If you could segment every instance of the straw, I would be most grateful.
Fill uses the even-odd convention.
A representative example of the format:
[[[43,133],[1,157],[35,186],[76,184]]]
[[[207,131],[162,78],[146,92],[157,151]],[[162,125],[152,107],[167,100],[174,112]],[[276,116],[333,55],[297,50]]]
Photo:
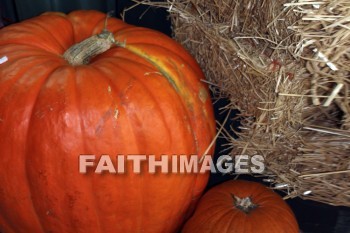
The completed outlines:
[[[205,73],[207,80],[216,96],[230,98],[229,108],[240,110],[241,127],[236,133],[238,138],[225,134],[232,147],[231,154],[263,155],[267,166],[264,176],[271,184],[271,188],[285,191],[285,198],[300,197],[334,205],[350,206],[350,107],[349,103],[350,67],[350,0],[324,0],[320,1],[300,0],[215,0],[211,1],[189,0],[169,0],[165,2],[142,1],[141,3],[156,7],[163,7],[168,10],[172,21],[174,38],[192,53]]]

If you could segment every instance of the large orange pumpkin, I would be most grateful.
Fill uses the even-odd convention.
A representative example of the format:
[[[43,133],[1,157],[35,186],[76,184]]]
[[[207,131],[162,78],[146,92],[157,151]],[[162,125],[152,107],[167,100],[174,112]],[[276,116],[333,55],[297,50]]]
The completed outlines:
[[[70,65],[63,56],[66,50],[75,44],[102,32],[107,15],[94,11],[76,11],[67,15],[60,13],[48,13],[5,28],[0,31],[0,149],[1,153],[0,168],[0,233],[58,233],[175,232],[181,224],[189,210],[199,197],[207,182],[208,174],[152,174],[145,172],[138,174],[128,171],[124,174],[95,174],[91,168],[87,174],[79,174],[79,154],[95,154],[97,158],[106,153],[115,162],[115,156],[131,154],[144,155],[202,155],[207,150],[215,134],[215,124],[211,102],[206,85],[201,81],[204,77],[196,62],[180,45],[161,33],[151,30],[132,26],[114,18],[107,20],[107,28],[121,46],[115,45],[107,51],[95,57],[87,64]]]
[[[279,195],[261,184],[255,182],[243,181],[238,180],[225,182],[209,190],[200,200],[194,214],[185,225],[181,233],[214,233],[218,232],[223,233],[299,233],[298,224],[292,211]]]

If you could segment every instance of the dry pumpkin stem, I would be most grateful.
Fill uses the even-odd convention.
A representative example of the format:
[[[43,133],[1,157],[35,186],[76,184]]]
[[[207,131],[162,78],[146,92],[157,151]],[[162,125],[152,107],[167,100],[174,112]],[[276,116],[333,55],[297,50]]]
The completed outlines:
[[[106,17],[104,28],[101,33],[92,36],[84,40],[79,43],[73,45],[63,54],[63,58],[70,64],[74,66],[79,65],[85,65],[89,63],[92,58],[107,51],[114,45],[120,46],[124,47],[123,43],[116,41],[112,32],[108,31],[107,27],[107,23],[108,19],[112,14],[114,12],[109,12]]]
[[[113,33],[112,33],[104,29],[101,33],[90,37],[74,45],[67,50],[63,55],[64,59],[70,64],[75,66],[78,65],[85,65],[89,63],[92,58],[106,51],[112,47],[115,43],[114,37]]]
[[[255,209],[258,208],[258,205],[254,203],[253,202],[251,197],[247,197],[241,198],[238,197],[233,194],[231,194],[234,203],[233,203],[236,208],[242,211],[246,214],[248,214]]]
[[[223,134],[232,144],[232,155],[243,154],[251,155],[259,154],[264,156],[267,168],[264,175],[271,183],[271,187],[285,191],[285,198],[299,197],[335,205],[350,206],[350,96],[349,92],[350,80],[350,2],[346,0],[323,0],[312,2],[305,0],[219,0],[211,1],[189,0],[170,0],[166,2],[140,1],[135,2],[168,9],[172,21],[174,38],[189,50],[198,61],[206,75],[207,81],[218,98],[227,97],[231,102],[228,108],[240,110],[241,126],[236,138]]]

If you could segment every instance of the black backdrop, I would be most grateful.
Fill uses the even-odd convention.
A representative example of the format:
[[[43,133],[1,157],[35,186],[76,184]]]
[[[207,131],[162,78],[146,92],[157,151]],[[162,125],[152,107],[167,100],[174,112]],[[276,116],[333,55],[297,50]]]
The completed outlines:
[[[33,17],[46,11],[61,11],[67,13],[73,10],[80,9],[93,9],[108,12],[114,11],[115,17],[120,17],[123,10],[136,4],[130,0],[108,0],[104,1],[100,0],[29,0],[0,0],[0,14],[1,18],[0,27]],[[298,198],[287,201],[292,208],[297,218],[303,233],[350,233],[350,208],[342,207],[335,207],[311,201],[305,201]],[[171,24],[165,9],[157,9],[146,6],[139,5],[126,12],[125,17],[125,21],[131,24],[155,29],[171,36]],[[235,176],[216,174],[212,174],[208,184],[207,189],[226,180],[235,178]],[[220,114],[219,109],[227,104],[227,100],[222,99],[214,103],[216,118],[219,122],[223,122],[226,114]],[[215,156],[218,157],[225,147],[226,141],[222,138],[217,141]],[[230,125],[238,126],[239,122],[228,121],[224,127],[230,132]],[[238,178],[243,179],[261,181],[250,176],[241,176]],[[230,114],[233,118],[235,113]]]

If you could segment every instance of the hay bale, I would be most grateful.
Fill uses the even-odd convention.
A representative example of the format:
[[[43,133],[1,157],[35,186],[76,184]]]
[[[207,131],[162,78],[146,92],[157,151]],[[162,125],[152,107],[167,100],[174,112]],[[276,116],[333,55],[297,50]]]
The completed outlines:
[[[334,205],[350,206],[350,96],[349,92],[350,78],[350,2],[346,0],[322,0],[315,2],[304,0],[217,0],[213,1],[191,0],[169,0],[165,2],[142,1],[144,4],[167,8],[172,20],[174,37],[194,55],[204,71],[208,80],[217,96],[228,97],[231,101],[229,108],[240,110],[241,126],[236,139],[228,137],[233,146],[232,154],[263,155],[267,164],[266,180],[270,182],[273,188],[284,190],[287,194],[285,198],[297,196]]]

